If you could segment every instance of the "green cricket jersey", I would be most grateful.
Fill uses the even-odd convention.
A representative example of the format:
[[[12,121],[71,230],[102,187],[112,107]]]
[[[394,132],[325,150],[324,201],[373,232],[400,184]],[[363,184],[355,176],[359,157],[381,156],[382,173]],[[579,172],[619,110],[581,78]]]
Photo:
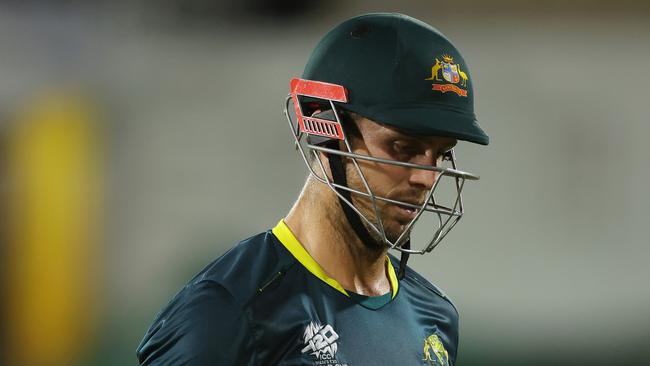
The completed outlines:
[[[273,229],[242,241],[195,276],[156,317],[136,351],[140,365],[318,365],[325,366],[400,365],[454,365],[456,357],[458,340],[458,313],[449,299],[436,287],[408,267],[404,279],[398,281],[394,272],[400,261],[391,256],[387,257],[386,264],[392,291],[384,296],[366,297],[346,291],[337,281],[327,276],[283,222]]]

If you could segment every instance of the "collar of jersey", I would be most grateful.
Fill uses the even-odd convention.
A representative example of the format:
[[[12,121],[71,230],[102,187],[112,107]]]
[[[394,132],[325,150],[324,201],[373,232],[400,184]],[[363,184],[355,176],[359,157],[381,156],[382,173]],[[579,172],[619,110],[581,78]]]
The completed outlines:
[[[350,297],[347,291],[341,286],[339,282],[327,275],[322,268],[311,256],[291,231],[284,221],[282,219],[272,230],[273,233],[288,251],[310,272],[318,278],[346,296]],[[398,291],[399,284],[395,272],[394,268],[388,256],[386,256],[386,266],[392,293],[391,299],[395,297]]]

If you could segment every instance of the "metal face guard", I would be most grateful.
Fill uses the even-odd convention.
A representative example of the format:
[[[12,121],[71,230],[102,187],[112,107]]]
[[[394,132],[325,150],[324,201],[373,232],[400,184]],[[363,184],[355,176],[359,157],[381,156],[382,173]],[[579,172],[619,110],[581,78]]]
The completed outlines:
[[[388,248],[397,250],[403,253],[411,253],[424,254],[434,249],[457,223],[464,213],[461,192],[466,180],[479,180],[478,176],[458,170],[453,150],[444,158],[448,168],[397,161],[353,153],[348,140],[345,136],[337,110],[334,102],[347,103],[347,94],[343,86],[300,79],[292,79],[291,84],[291,92],[286,99],[284,112],[294,139],[296,148],[300,153],[312,176],[319,181],[325,184],[365,222],[368,229],[372,231]],[[424,201],[420,204],[395,200],[375,195],[370,188],[366,179],[356,159],[414,169],[419,169],[438,172],[439,176],[426,194]],[[364,191],[338,184],[328,177],[325,168],[318,156],[319,152],[338,155],[348,159],[352,162],[364,186]],[[378,201],[417,210],[415,217],[408,223],[397,239],[393,241],[387,239],[381,214],[378,207]],[[411,248],[402,247],[408,242],[415,224],[425,212],[434,216],[433,235],[419,250],[411,244]],[[304,115],[301,103],[301,96],[327,103],[334,113],[335,121],[327,120]],[[374,212],[375,220],[367,217],[349,200],[338,191],[343,190],[370,200]],[[346,151],[329,148],[318,144],[311,143],[307,137],[311,135],[321,138],[339,140],[343,141]],[[443,205],[439,187],[442,179],[451,180],[450,185],[454,194],[448,195],[451,202]],[[313,155],[318,164],[319,172],[315,171],[309,163],[308,154]],[[297,123],[293,122],[289,112],[289,104],[292,100]]]

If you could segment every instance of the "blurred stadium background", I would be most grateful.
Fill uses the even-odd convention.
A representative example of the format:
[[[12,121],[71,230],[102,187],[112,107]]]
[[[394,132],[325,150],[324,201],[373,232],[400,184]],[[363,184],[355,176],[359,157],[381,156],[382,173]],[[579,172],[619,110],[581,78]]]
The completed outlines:
[[[179,0],[141,1],[0,1],[0,364],[9,366],[58,365],[136,365],[135,349],[154,315],[193,274],[239,240],[270,227],[287,212],[305,177],[305,169],[292,147],[281,111],[290,78],[299,75],[313,46],[330,27],[355,14],[376,11],[399,11],[431,23],[451,38],[463,52],[474,75],[478,118],[493,139],[487,148],[463,144],[456,150],[462,168],[482,175],[482,181],[465,187],[467,217],[431,256],[413,258],[412,265],[448,292],[461,311],[461,340],[458,365],[650,365],[650,318],[649,159],[650,5],[643,1],[416,1]]]

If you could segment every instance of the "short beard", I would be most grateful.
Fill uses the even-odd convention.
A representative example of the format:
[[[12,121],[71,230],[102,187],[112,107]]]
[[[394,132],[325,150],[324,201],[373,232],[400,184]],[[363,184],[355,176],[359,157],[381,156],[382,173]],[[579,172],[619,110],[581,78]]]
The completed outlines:
[[[369,198],[353,194],[352,202],[356,209],[362,213],[373,225],[369,223],[363,218],[361,216],[360,220],[363,225],[363,229],[367,231],[372,242],[363,241],[364,245],[369,249],[374,250],[383,250],[391,247],[390,243],[394,243],[403,235],[402,231],[397,231],[399,232],[389,230],[385,222],[382,222],[384,230],[385,238],[390,242],[386,242],[382,236],[377,230],[381,230],[379,227],[379,221],[384,215],[383,211],[392,205],[382,202],[377,202],[379,214],[379,218],[376,217],[372,204]],[[406,236],[406,240],[402,240],[402,244],[409,239],[410,233],[405,234]],[[355,216],[360,214],[354,212]]]
[[[351,192],[352,203],[357,210],[362,213],[365,218],[376,226],[379,231],[379,220],[389,215],[386,212],[393,204],[377,200],[376,203],[378,213],[375,212],[371,198]],[[375,250],[383,250],[390,247],[391,243],[395,243],[402,235],[402,231],[388,230],[387,223],[382,220],[385,237],[390,243],[386,242],[380,233],[377,232],[373,226],[362,217],[360,219],[364,228],[368,233],[373,242],[367,243],[364,240],[364,244],[368,249]],[[366,190],[362,186],[361,179],[352,164],[347,164],[347,182],[348,187],[364,192]],[[406,239],[401,241],[404,243],[409,239],[411,233],[405,233]],[[347,204],[342,201],[341,204]],[[355,212],[354,215],[360,215]]]
[[[372,248],[389,248],[391,244],[384,242],[384,240],[365,220],[361,219],[365,230],[369,233],[374,243],[366,244],[367,247]],[[395,232],[389,231],[384,228],[384,233],[388,241],[393,244],[402,236],[402,232]],[[406,239],[402,240],[402,244],[409,240],[410,236],[410,233],[405,233]]]
[[[363,229],[368,232],[370,238],[370,242],[362,240],[363,243],[366,248],[373,251],[379,251],[388,248],[387,244],[385,243],[383,239],[365,220],[361,219],[363,225]]]

